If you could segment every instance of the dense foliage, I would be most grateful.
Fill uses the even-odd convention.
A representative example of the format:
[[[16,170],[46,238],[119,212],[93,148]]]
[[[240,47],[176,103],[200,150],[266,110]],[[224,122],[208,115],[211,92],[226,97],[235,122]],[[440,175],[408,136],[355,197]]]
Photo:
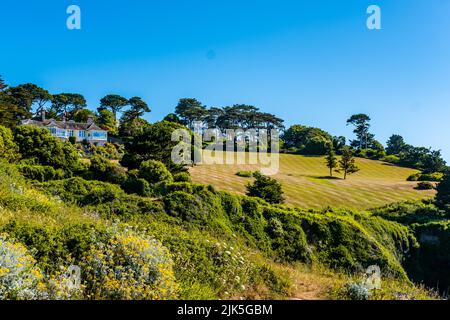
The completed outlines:
[[[72,144],[62,142],[55,137],[53,137],[49,131],[45,129],[32,126],[20,126],[14,129],[14,140],[17,145],[21,159],[26,159],[30,161],[34,161],[38,164],[46,166],[51,166],[55,168],[64,170],[68,173],[76,172],[81,169],[80,156],[75,148]]]
[[[282,203],[284,200],[282,188],[281,184],[274,179],[270,177],[263,175],[258,172],[254,172],[253,176],[256,180],[251,184],[247,184],[247,196],[258,197],[270,203]]]

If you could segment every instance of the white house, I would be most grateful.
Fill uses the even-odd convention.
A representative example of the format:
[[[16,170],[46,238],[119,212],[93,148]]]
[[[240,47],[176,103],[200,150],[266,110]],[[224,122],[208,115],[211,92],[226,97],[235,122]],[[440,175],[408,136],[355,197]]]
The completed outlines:
[[[43,113],[42,120],[27,119],[22,121],[22,125],[33,125],[46,128],[50,131],[52,135],[62,140],[69,140],[69,137],[75,137],[77,142],[87,141],[89,143],[99,145],[104,145],[108,139],[108,131],[97,126],[94,122],[91,116],[86,123],[78,123],[74,121],[57,121],[53,119],[46,120]]]

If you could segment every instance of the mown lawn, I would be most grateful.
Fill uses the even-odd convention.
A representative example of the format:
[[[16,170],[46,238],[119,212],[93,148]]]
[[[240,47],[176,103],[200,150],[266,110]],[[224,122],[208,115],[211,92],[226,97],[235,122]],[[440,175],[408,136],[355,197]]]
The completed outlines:
[[[434,191],[421,191],[413,189],[417,183],[406,181],[407,177],[413,173],[417,172],[416,170],[394,166],[385,162],[357,158],[357,165],[361,169],[358,173],[354,174],[343,180],[341,174],[336,174],[334,179],[328,177],[328,170],[322,157],[305,156],[281,154],[279,171],[274,177],[282,184],[287,204],[304,208],[322,208],[328,206],[344,208],[368,209],[394,202],[426,198],[434,196]],[[190,169],[194,182],[210,184],[218,189],[244,194],[246,190],[245,185],[253,179],[236,176],[237,171],[246,170],[256,171],[261,167],[257,165],[249,165],[201,164]],[[207,154],[203,154],[208,159],[212,158]]]

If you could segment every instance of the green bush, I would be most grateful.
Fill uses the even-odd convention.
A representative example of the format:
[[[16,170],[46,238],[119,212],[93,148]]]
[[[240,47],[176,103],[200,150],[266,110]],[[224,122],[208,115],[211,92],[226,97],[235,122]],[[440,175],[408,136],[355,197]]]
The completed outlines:
[[[198,222],[202,222],[206,221],[208,217],[204,215],[201,209],[202,208],[202,204],[200,199],[193,195],[182,191],[175,191],[175,192],[168,194],[164,199],[165,208],[168,214],[172,216],[181,218],[183,221]]]
[[[52,136],[48,129],[25,125],[16,127],[14,131],[14,140],[18,147],[22,159],[34,159],[36,163],[45,166],[50,166],[56,169],[62,169],[68,172],[78,172],[81,168],[80,157],[76,149],[72,144],[63,142],[57,138]]]
[[[64,179],[65,175],[64,171],[61,169],[55,169],[49,166],[31,165],[19,165],[18,168],[22,175],[28,179],[37,181],[42,182],[53,180],[57,180]]]
[[[412,175],[408,176],[407,181],[418,181],[420,176],[421,176],[421,173],[413,173],[415,174],[410,174]]]
[[[251,171],[238,171],[236,174],[237,176],[242,177],[247,177],[245,178],[253,177],[253,172]]]
[[[30,254],[24,246],[19,243],[12,242],[7,234],[0,234],[0,300],[35,300],[45,298],[45,290],[44,277],[40,270],[36,265],[36,260]]]
[[[449,211],[450,211],[450,169],[448,169],[445,173],[443,177],[441,182],[438,184],[436,189],[437,191],[436,199],[437,203],[440,207]]]
[[[153,195],[152,194],[152,190],[150,184],[144,179],[130,177],[122,184],[122,188],[128,193],[133,193],[144,197]]]
[[[159,195],[164,195],[162,196],[178,191],[182,191],[186,193],[193,194],[194,192],[194,185],[188,182],[177,182],[171,183],[161,182],[163,183],[158,183],[155,187],[155,193]]]
[[[398,164],[400,160],[400,158],[398,156],[394,155],[388,155],[384,156],[381,160],[386,162],[394,164]]]
[[[93,179],[112,183],[117,184],[121,184],[125,182],[127,178],[126,172],[124,168],[119,165],[113,163],[109,160],[99,156],[95,156],[91,158],[90,165],[89,169],[92,174]]]
[[[0,125],[0,159],[4,159],[9,162],[16,161],[19,157],[18,151],[19,152],[18,148],[14,142],[12,133],[10,129]]]
[[[407,181],[422,181],[437,182],[441,181],[443,177],[443,173],[438,172],[436,173],[417,173],[410,175],[407,179]]]
[[[192,182],[191,176],[190,176],[189,172],[181,172],[174,174],[173,177],[174,182]]]
[[[90,151],[91,151],[93,155],[95,155],[112,160],[120,160],[122,156],[122,151],[120,147],[115,145],[116,144],[109,143],[105,143],[105,145],[103,146],[95,146],[91,145],[90,147]]]
[[[178,293],[178,288],[173,270],[173,262],[169,251],[158,241],[143,234],[136,234],[130,231],[118,233],[115,229],[106,243],[99,243],[91,247],[82,264],[82,268],[85,272],[83,281],[86,285],[85,294],[87,298],[94,299],[122,300],[175,299]]]
[[[173,180],[172,174],[168,171],[166,167],[162,162],[154,160],[148,160],[141,163],[139,170],[139,177],[145,179],[151,184],[155,184],[161,182],[172,182]]]
[[[430,183],[432,182],[425,181],[421,181],[423,182],[419,182],[415,188],[415,189],[420,190],[431,190],[435,188],[434,184]]]
[[[265,176],[258,172],[256,172],[252,175],[256,178],[253,184],[247,184],[247,196],[257,197],[261,198],[270,203],[282,203],[284,200],[282,188],[281,184],[274,179],[267,176]]]

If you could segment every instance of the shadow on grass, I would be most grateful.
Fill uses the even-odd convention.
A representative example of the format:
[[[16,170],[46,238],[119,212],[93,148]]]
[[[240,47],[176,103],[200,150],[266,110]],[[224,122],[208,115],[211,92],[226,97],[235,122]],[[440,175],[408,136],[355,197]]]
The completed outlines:
[[[301,175],[301,176],[312,179],[329,180],[344,180],[343,178],[332,176],[334,177],[330,176],[323,176],[307,175]]]

